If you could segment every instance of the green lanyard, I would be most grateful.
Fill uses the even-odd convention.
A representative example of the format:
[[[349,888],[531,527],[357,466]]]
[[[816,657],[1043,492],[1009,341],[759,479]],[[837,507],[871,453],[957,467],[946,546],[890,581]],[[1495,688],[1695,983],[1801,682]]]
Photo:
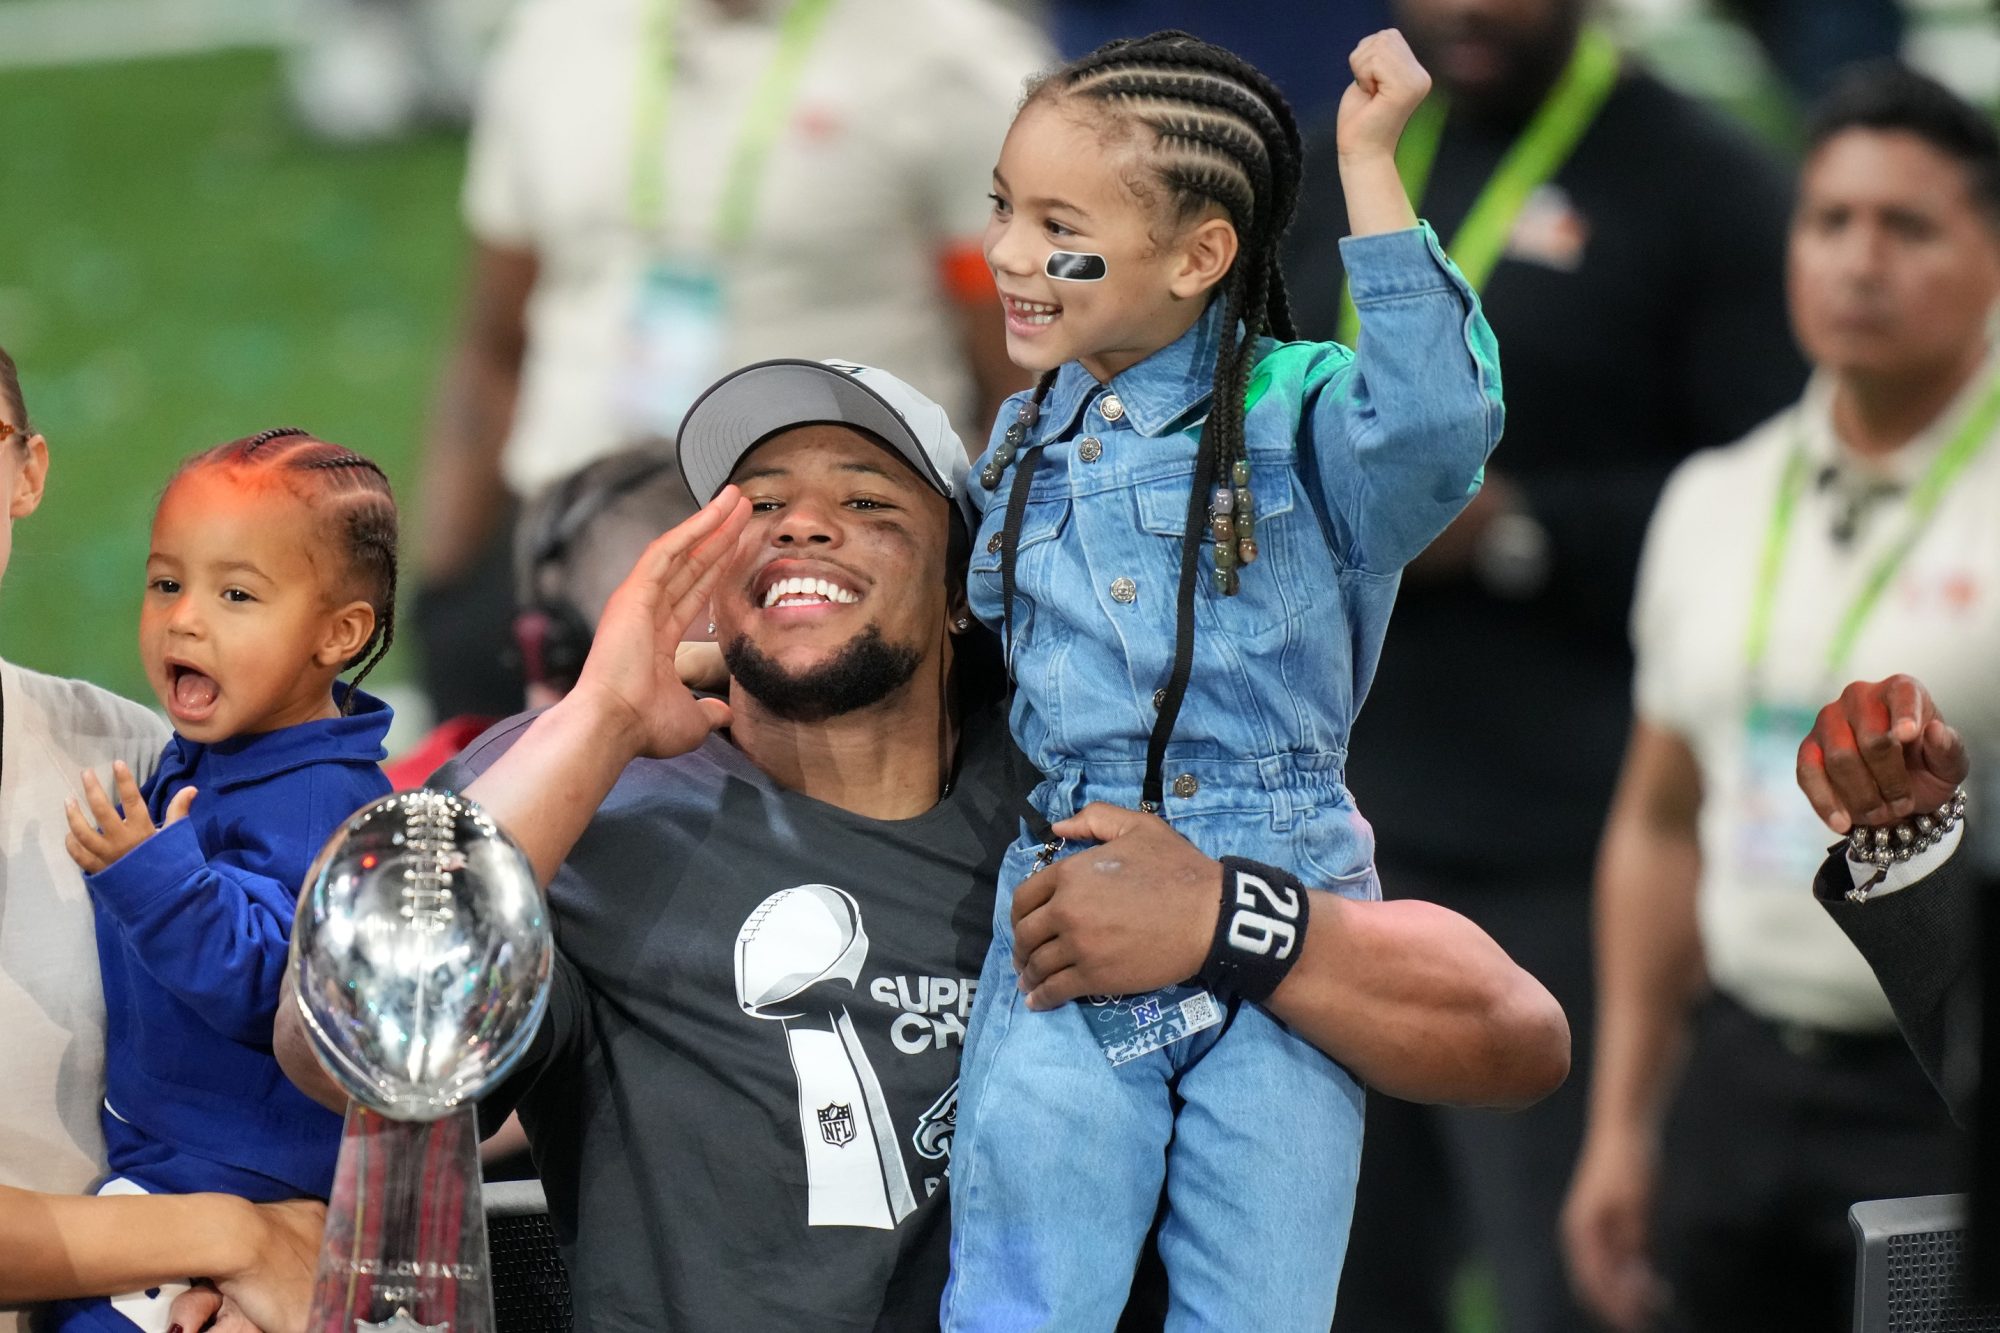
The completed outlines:
[[[1518,139],[1508,149],[1445,249],[1473,289],[1480,292],[1499,260],[1513,226],[1528,198],[1560,169],[1592,122],[1617,80],[1621,60],[1615,43],[1603,29],[1586,25],[1563,72]],[[1421,204],[1448,114],[1443,96],[1426,99],[1412,115],[1396,148],[1396,165],[1410,199]],[[1338,338],[1353,347],[1361,327],[1347,282],[1343,282]]]
[[[1842,619],[1826,656],[1826,678],[1833,681],[1842,673],[1862,627],[1890,581],[1924,531],[1952,481],[1990,443],[2000,423],[2000,378],[1996,378],[1951,439],[1944,445],[1907,500],[1908,522],[1904,531],[1871,570]],[[1746,640],[1746,655],[1753,685],[1757,682],[1767,653],[1777,584],[1799,495],[1803,492],[1808,466],[1802,417],[1782,477],[1763,547]]]
[[[731,158],[718,211],[714,240],[721,250],[739,247],[749,234],[762,173],[786,113],[795,96],[803,64],[833,0],[794,0],[781,21],[777,52],[754,91]],[[641,73],[636,96],[630,204],[632,224],[643,233],[661,226],[666,211],[666,166],[664,149],[674,65],[673,28],[677,0],[652,0],[641,45]]]

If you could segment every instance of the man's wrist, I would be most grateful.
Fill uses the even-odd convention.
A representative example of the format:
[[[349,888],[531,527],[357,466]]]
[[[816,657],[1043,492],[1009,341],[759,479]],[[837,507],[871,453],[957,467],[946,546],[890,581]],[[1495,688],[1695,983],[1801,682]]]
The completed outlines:
[[[640,754],[641,719],[632,707],[614,693],[581,681],[572,691],[554,704],[544,714],[569,742],[584,748],[591,754],[622,767]]]
[[[1931,875],[1955,853],[1963,834],[1962,795],[1957,802],[1958,814],[1922,846],[1913,848],[1907,857],[1893,860],[1887,866],[1856,858],[1852,838],[1841,851],[1840,859],[1849,871],[1852,885],[1844,895],[1849,901],[1858,903],[1872,901],[1915,884]],[[1873,830],[1867,830],[1871,841]]]
[[[1220,910],[1207,957],[1196,977],[1206,985],[1260,1003],[1270,998],[1291,971],[1304,947],[1309,915],[1309,893],[1298,879],[1281,869],[1242,858],[1223,857]]]

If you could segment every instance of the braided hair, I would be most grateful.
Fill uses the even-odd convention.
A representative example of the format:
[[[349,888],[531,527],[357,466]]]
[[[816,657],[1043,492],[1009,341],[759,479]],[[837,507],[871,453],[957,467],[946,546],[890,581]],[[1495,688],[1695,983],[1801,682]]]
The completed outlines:
[[[210,448],[186,459],[176,473],[176,478],[203,466],[218,466],[275,471],[311,509],[346,562],[346,574],[375,612],[375,626],[368,639],[340,670],[360,666],[341,699],[342,714],[350,712],[358,684],[384,659],[393,641],[397,587],[398,516],[390,484],[382,469],[367,457],[295,427],[279,427]]]
[[[1258,342],[1266,333],[1286,342],[1297,338],[1280,263],[1280,242],[1296,211],[1301,182],[1301,137],[1291,109],[1275,84],[1245,59],[1184,32],[1171,30],[1108,43],[1030,84],[1023,108],[1041,102],[1088,104],[1106,134],[1127,133],[1139,140],[1140,177],[1128,183],[1176,232],[1218,206],[1238,233],[1238,253],[1213,299],[1224,302],[1208,413],[1197,452],[1183,540],[1173,662],[1149,744],[1143,803],[1158,810],[1165,748],[1185,695],[1192,664],[1195,589],[1204,537],[1215,532],[1215,588],[1224,594],[1235,591],[1238,566],[1256,558],[1245,427],[1247,389]],[[1041,376],[1022,422],[1033,421],[1056,378],[1054,369]],[[1011,614],[1011,560],[1006,571]]]
[[[1233,52],[1173,29],[1140,38],[1113,40],[1031,84],[1025,105],[1050,100],[1088,99],[1109,122],[1106,129],[1143,127],[1154,139],[1141,155],[1148,185],[1158,189],[1167,219],[1178,230],[1212,205],[1222,207],[1239,236],[1239,254],[1220,285],[1225,335],[1219,342],[1204,440],[1214,452],[1210,474],[1196,477],[1195,494],[1205,502],[1208,489],[1245,458],[1244,401],[1256,343],[1266,333],[1288,342],[1296,336],[1279,258],[1280,242],[1296,211],[1301,179],[1301,138],[1293,113],[1274,82]],[[1036,386],[1037,406],[1053,385],[1053,371]],[[1206,525],[1190,524],[1189,541],[1198,541]]]

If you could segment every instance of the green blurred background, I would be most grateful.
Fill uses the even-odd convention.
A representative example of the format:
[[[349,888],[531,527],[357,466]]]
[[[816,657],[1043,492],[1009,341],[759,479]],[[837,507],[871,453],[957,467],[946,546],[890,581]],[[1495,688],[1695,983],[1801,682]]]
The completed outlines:
[[[0,72],[0,339],[19,360],[32,417],[52,444],[51,484],[42,510],[16,529],[15,552],[0,609],[0,640],[9,659],[145,697],[133,640],[151,506],[176,459],[193,450],[276,424],[300,424],[378,459],[394,480],[410,527],[415,451],[430,385],[453,318],[464,244],[455,206],[463,143],[450,133],[361,149],[331,148],[304,138],[285,109],[278,56],[269,51]],[[390,680],[408,673],[399,651],[382,674]]]

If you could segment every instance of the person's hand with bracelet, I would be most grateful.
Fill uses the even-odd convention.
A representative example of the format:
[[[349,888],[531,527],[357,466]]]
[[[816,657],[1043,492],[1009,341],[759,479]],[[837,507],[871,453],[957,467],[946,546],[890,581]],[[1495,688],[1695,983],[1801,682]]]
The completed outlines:
[[[1099,844],[1056,861],[1017,887],[1012,905],[1016,968],[1030,1008],[1046,1011],[1087,995],[1134,995],[1194,978],[1227,998],[1256,1002],[1373,1087],[1409,1099],[1472,1105],[1524,1106],[1553,1090],[1567,1073],[1568,1023],[1553,998],[1469,920],[1429,903],[1357,901],[1307,887],[1282,868],[1207,857],[1156,815],[1095,803],[1052,828],[1057,838]]]
[[[1822,708],[1797,754],[1797,779],[1802,790],[1828,828],[1847,838],[1846,856],[1855,869],[1853,898],[1862,902],[1893,871],[1954,838],[1965,809],[1963,785],[1969,774],[1969,757],[1962,736],[1944,721],[1926,688],[1912,676],[1894,675],[1876,682],[1851,682],[1837,699]]]

